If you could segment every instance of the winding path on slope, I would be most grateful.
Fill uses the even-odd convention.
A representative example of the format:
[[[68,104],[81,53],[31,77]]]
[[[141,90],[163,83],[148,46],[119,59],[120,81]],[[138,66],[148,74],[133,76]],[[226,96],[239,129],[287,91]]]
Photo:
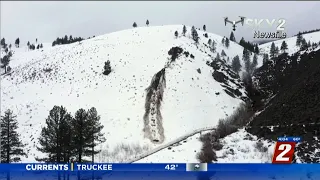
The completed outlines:
[[[168,147],[173,145],[174,144],[178,143],[190,137],[196,135],[194,134],[200,133],[204,131],[214,130],[217,128],[213,127],[207,127],[199,129],[198,129],[184,135],[179,137],[174,140],[171,141],[163,145],[159,146],[152,150],[141,155],[140,155],[134,159],[128,162],[129,163],[133,163],[140,160],[145,158],[162,150]]]

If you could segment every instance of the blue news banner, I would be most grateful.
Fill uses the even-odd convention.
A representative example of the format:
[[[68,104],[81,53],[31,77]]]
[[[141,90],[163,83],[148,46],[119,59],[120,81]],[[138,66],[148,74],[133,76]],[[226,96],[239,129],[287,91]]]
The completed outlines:
[[[320,180],[320,164],[288,164],[284,165],[266,164],[187,164],[183,163],[177,164],[142,164],[138,163],[130,164],[119,164],[115,163],[111,164],[104,163],[98,164],[46,164],[42,163],[22,164],[17,163],[15,164],[0,164],[0,179],[21,180],[91,180],[118,179],[129,180],[164,179],[168,180],[179,179],[179,180],[184,179],[207,180],[211,179],[218,180],[258,180],[262,179],[269,180],[273,179],[278,180]]]

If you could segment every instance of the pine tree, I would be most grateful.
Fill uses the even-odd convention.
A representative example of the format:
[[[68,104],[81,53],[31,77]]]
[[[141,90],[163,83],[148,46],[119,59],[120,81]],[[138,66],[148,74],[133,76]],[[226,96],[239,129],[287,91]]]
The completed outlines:
[[[226,38],[225,42],[225,46],[228,48],[230,44],[230,42],[228,38]]]
[[[72,35],[70,35],[69,38],[69,42],[72,43],[74,42]]]
[[[308,45],[304,37],[301,42],[301,50],[306,50],[308,47]]]
[[[103,74],[106,75],[107,75],[112,71],[111,68],[110,61],[108,60],[109,61],[105,62]]]
[[[147,27],[149,24],[149,20],[147,20],[146,23]]]
[[[75,149],[75,152],[77,157],[77,161],[81,163],[83,159],[82,157],[87,155],[91,155],[92,154],[88,154],[89,146],[89,145],[91,142],[91,134],[90,130],[91,130],[89,121],[88,120],[88,115],[87,111],[83,109],[79,109],[75,114],[75,116],[72,121],[71,123],[73,128],[73,141]]]
[[[36,44],[37,42],[37,37],[36,39]]]
[[[39,49],[40,47],[40,45],[38,44],[36,49]]]
[[[68,40],[68,36],[66,34],[63,39],[63,44],[68,44],[69,43]]]
[[[281,48],[279,49],[281,49],[284,54],[288,48],[288,46],[284,40],[281,45]]]
[[[104,126],[100,123],[100,116],[98,115],[97,111],[93,106],[92,108],[88,110],[88,125],[90,129],[89,131],[91,136],[91,143],[89,143],[89,145],[91,148],[91,150],[88,149],[86,153],[87,154],[91,154],[92,158],[92,162],[94,162],[94,155],[99,153],[100,151],[94,149],[96,146],[106,141],[106,140],[103,133],[100,131],[102,130]]]
[[[221,40],[222,45],[225,45],[225,37],[223,37],[222,42]]]
[[[257,54],[261,53],[260,52],[258,44],[255,44],[254,52]]]
[[[137,27],[137,23],[135,21],[133,24],[134,29],[135,28]]]
[[[10,56],[6,55],[1,58],[1,62],[5,70],[5,73],[7,73],[7,67],[10,61]]]
[[[265,62],[269,61],[269,55],[267,53],[263,55],[263,63],[267,63]]]
[[[239,45],[242,45],[240,46],[245,47],[245,41],[243,37],[242,37],[239,43]]]
[[[215,58],[215,61],[217,61],[221,60],[220,55],[218,52]]]
[[[239,72],[241,69],[241,65],[239,56],[238,55],[234,57],[232,61],[232,70],[237,73],[239,73]]]
[[[225,51],[223,50],[222,49],[221,56],[223,57],[227,56],[226,55]]]
[[[302,38],[303,40],[302,34],[300,31],[297,36],[296,45],[297,46],[301,46]]]
[[[52,162],[68,162],[71,156],[73,151],[72,142],[72,129],[70,125],[71,121],[72,121],[72,117],[63,106],[54,106],[52,110],[50,110],[49,115],[46,119],[46,127],[42,127],[41,135],[39,138],[39,147],[36,148],[40,151],[47,154],[47,158],[35,158],[39,161]]]
[[[197,31],[194,26],[193,26],[191,30],[192,39],[196,42],[197,45],[199,41],[198,31],[197,33]]]
[[[40,47],[41,48],[43,48],[43,44],[41,42]]]
[[[251,66],[250,57],[250,53],[245,47],[243,51],[243,56],[242,58],[245,63],[245,69],[247,73],[251,74]]]
[[[211,52],[215,53],[216,51],[216,43],[213,39],[211,43],[211,49],[210,47]]]
[[[277,45],[275,49],[275,54],[278,55],[279,53],[279,47]]]
[[[21,161],[20,157],[23,156],[27,156],[25,152],[24,151],[24,145],[21,141],[17,132],[18,124],[16,117],[11,110],[8,110],[4,112],[6,113],[1,118],[0,124],[1,128],[1,138],[0,136],[1,144],[1,162],[4,163],[18,162]]]
[[[276,55],[276,48],[274,42],[272,42],[270,50],[270,54],[271,58],[274,58]]]
[[[183,36],[185,36],[187,31],[187,29],[185,25],[183,27],[183,31],[182,32]]]
[[[206,31],[206,25],[203,25],[203,31]]]
[[[6,43],[5,42],[5,38],[2,38],[0,43],[3,48],[5,48]]]
[[[307,46],[310,47],[311,47],[311,43],[309,39]]]
[[[208,45],[211,46],[212,40],[210,38],[208,41]]]
[[[258,63],[257,59],[258,60],[257,54],[254,54],[251,66],[251,71],[253,71],[256,67]]]
[[[9,49],[13,48],[12,47],[11,43],[9,46]]]
[[[236,40],[233,32],[231,32],[230,36],[230,40],[234,42],[236,42]]]
[[[175,36],[177,39],[178,35],[178,31],[175,31]]]

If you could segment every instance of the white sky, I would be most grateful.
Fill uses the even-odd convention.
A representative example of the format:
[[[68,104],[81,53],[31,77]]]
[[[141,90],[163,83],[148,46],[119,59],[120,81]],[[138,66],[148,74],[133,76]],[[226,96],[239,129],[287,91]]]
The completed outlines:
[[[157,1],[131,2],[119,1],[121,2],[101,1],[92,2],[86,1],[70,1],[66,2],[60,1],[25,1],[21,2],[15,1],[1,1],[1,37],[5,37],[7,43],[13,43],[18,36],[23,44],[28,41],[34,42],[37,37],[40,42],[51,42],[57,38],[66,35],[80,36],[85,38],[95,35],[100,35],[120,30],[127,29],[132,27],[133,22],[137,22],[138,26],[145,25],[146,19],[149,19],[151,25],[185,24],[191,26],[202,27],[205,23],[208,31],[225,36],[229,36],[232,29],[230,25],[224,26],[223,17],[229,17],[230,20],[238,20],[239,15],[251,18],[266,18],[270,19],[286,18],[286,31],[290,36],[300,31],[320,28],[320,1],[312,1],[306,2],[302,1],[296,2],[283,1],[285,2],[265,1],[240,2],[222,1],[218,2],[206,1],[201,2],[191,1]],[[236,39],[239,40],[242,36],[246,39],[252,39],[252,29],[247,26],[242,27],[238,27],[235,33]],[[276,27],[265,29],[265,31],[274,31]]]

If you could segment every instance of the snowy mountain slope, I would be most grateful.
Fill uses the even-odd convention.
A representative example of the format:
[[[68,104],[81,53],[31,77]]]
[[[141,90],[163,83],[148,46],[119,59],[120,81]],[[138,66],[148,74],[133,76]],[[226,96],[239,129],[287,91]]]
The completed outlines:
[[[45,124],[45,119],[54,105],[63,105],[73,114],[80,108],[96,107],[104,127],[103,131],[108,141],[99,147],[105,150],[111,149],[120,144],[129,144],[136,143],[142,146],[156,147],[160,143],[152,143],[142,130],[146,128],[144,122],[146,91],[154,75],[167,66],[165,73],[166,83],[163,94],[163,98],[160,110],[162,118],[163,134],[163,144],[196,129],[215,125],[218,120],[231,114],[241,101],[239,97],[232,97],[225,92],[225,88],[212,77],[213,69],[206,64],[207,61],[213,61],[211,57],[215,57],[217,53],[211,53],[208,47],[204,46],[209,40],[203,36],[204,32],[198,31],[200,38],[198,49],[190,38],[190,26],[186,37],[174,37],[174,31],[182,31],[182,25],[174,26],[148,27],[131,29],[100,36],[77,43],[52,47],[46,47],[42,50],[29,51],[17,50],[14,54],[10,63],[12,70],[11,75],[1,76],[1,115],[8,108],[12,109],[17,116],[19,124],[19,129],[23,142],[27,144],[28,158],[23,159],[24,162],[33,162],[35,156],[41,156],[36,147],[41,129]],[[224,50],[230,59],[237,55],[241,57],[243,48],[231,41],[229,49],[220,44],[222,37],[217,35],[208,33],[209,37],[217,42],[217,52]],[[174,46],[180,47],[194,56],[193,58],[182,55],[174,62],[170,63],[168,52]],[[110,60],[113,71],[107,76],[102,75],[103,65],[106,60]],[[230,87],[238,87],[234,83],[229,82]],[[244,90],[240,88],[240,92],[244,95]],[[201,72],[196,72],[199,67]]]
[[[230,135],[220,140],[220,142],[224,145],[222,150],[216,152],[218,157],[218,163],[261,163],[270,162],[272,153],[273,153],[275,142],[268,140],[258,140],[257,136],[252,135],[244,130],[242,129],[237,132]],[[181,141],[179,146],[173,148],[167,149],[162,150],[162,151],[140,160],[139,162],[165,162],[170,160],[174,162],[183,162],[188,161],[195,162],[199,161],[195,159],[196,152],[200,151],[199,142],[197,139],[199,135],[195,135],[195,136],[188,138],[186,142]],[[288,43],[289,51],[292,54],[299,51],[299,48],[295,46],[296,41],[296,37],[285,39],[285,41]],[[316,42],[320,41],[320,32],[315,32],[317,33],[313,33],[302,35],[307,41]],[[269,50],[271,43],[261,45],[260,48]],[[299,163],[301,158],[296,152],[296,162]],[[275,44],[280,46],[283,40],[275,41]],[[317,148],[314,153],[308,151],[316,157]],[[304,55],[304,52],[310,52],[308,51],[303,51],[299,53]],[[187,156],[191,153],[195,154],[192,156]],[[312,50],[317,52],[318,48]]]
[[[288,50],[287,50],[289,55],[293,54],[299,51],[300,49],[300,47],[296,46],[296,41],[297,37],[295,36],[293,37],[292,37],[275,41],[272,41],[276,44],[274,45],[279,47],[279,49],[280,49],[282,42],[285,41],[288,45]],[[308,42],[310,41],[312,44],[313,42],[318,43],[320,40],[320,32],[312,32],[314,33],[303,34],[302,37],[306,39],[307,43]],[[261,54],[262,53],[268,53],[270,56],[270,49],[272,42],[268,42],[270,43],[266,43],[259,46]]]

